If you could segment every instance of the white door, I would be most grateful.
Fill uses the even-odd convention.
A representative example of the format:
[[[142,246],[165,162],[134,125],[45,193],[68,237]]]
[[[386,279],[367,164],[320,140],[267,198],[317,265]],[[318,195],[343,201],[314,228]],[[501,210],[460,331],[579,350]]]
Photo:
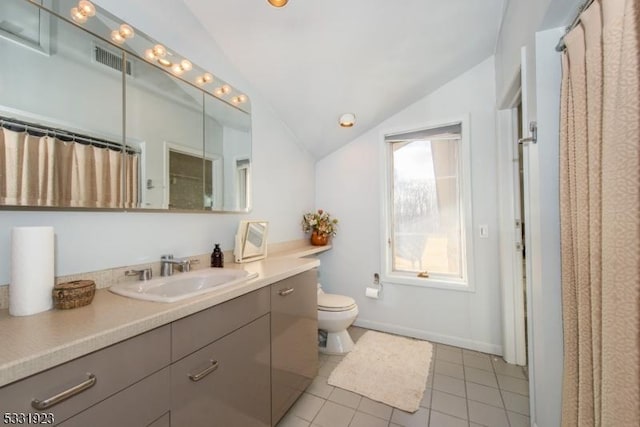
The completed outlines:
[[[522,163],[523,167],[522,178],[522,204],[523,208],[522,217],[525,226],[524,233],[524,241],[528,246],[532,246],[532,206],[539,206],[539,201],[535,198],[538,194],[539,172],[537,168],[531,168],[532,161],[537,163],[536,141],[528,141],[522,143]],[[530,413],[535,415],[535,368],[534,351],[532,280],[532,247],[527,247],[525,251],[525,268],[524,275],[527,279],[521,292],[522,296],[526,295],[526,319],[526,337],[518,338],[518,347],[523,351],[522,346],[526,345],[529,377],[529,391]],[[535,52],[524,46],[521,51],[521,77],[522,99],[522,134],[525,141],[534,135],[531,125],[536,123]],[[524,310],[520,318],[524,321]],[[524,283],[521,279],[519,283]]]

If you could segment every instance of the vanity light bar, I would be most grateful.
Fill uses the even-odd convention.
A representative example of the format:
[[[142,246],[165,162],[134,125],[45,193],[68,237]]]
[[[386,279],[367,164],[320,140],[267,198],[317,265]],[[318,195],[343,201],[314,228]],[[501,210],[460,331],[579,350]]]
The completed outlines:
[[[179,76],[193,69],[193,65],[189,60],[185,59],[179,62],[174,63],[165,57],[170,54],[162,44],[157,44],[151,48],[145,50],[144,55],[147,60],[156,62],[165,67],[170,67],[173,73]],[[233,92],[232,86],[226,84],[221,85],[213,90],[213,94],[219,98],[221,98]],[[198,86],[202,86],[213,81],[215,77],[211,74],[207,72],[195,78],[195,82]],[[235,105],[246,103],[249,98],[244,94],[232,97],[231,102]]]
[[[174,62],[166,57],[173,55],[161,44],[156,44],[149,48],[143,51],[143,57],[150,62],[154,62],[162,66],[170,69],[174,75],[179,76],[185,80],[182,75],[193,69],[193,65],[188,59],[183,59],[178,62]],[[90,0],[79,0],[76,6],[70,9],[70,13],[72,20],[78,24],[85,24],[89,18],[96,15],[97,9]],[[236,106],[247,103],[249,99],[246,94],[241,94],[233,96],[234,89],[229,85],[222,82],[222,85],[215,88],[209,92],[219,98],[226,98],[232,104]],[[135,36],[135,32],[134,28],[127,24],[123,23],[117,28],[112,30],[109,35],[110,39],[114,44],[121,45]],[[210,72],[206,72],[195,77],[192,81],[198,86],[203,86],[214,81],[214,77]],[[282,7],[289,1],[287,0],[267,0],[277,7]],[[250,107],[243,107],[242,110],[247,112]]]

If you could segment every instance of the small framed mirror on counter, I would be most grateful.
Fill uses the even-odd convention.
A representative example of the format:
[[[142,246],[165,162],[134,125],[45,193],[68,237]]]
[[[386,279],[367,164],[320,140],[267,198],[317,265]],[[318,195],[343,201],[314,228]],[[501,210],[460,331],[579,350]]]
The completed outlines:
[[[242,220],[239,225],[235,240],[234,259],[235,263],[242,263],[254,261],[266,258],[267,254],[267,247],[268,225],[268,221],[248,220]]]

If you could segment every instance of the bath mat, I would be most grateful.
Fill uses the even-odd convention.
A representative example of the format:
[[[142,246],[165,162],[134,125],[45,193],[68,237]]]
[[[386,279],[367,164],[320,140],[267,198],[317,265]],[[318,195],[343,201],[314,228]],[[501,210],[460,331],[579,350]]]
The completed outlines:
[[[425,388],[432,356],[432,345],[425,341],[391,335],[374,331],[368,331],[357,341],[353,350],[349,353],[345,357],[333,371],[328,380],[329,384],[363,395],[371,399],[408,412],[414,412],[418,410]]]

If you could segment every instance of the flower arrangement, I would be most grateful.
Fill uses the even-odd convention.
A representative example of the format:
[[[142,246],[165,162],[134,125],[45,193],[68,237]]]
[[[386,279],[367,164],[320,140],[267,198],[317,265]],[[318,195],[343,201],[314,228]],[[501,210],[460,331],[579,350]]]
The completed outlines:
[[[334,236],[336,235],[338,220],[336,219],[332,219],[329,213],[320,209],[316,212],[308,212],[303,215],[302,226],[304,233],[314,232],[322,236]]]

